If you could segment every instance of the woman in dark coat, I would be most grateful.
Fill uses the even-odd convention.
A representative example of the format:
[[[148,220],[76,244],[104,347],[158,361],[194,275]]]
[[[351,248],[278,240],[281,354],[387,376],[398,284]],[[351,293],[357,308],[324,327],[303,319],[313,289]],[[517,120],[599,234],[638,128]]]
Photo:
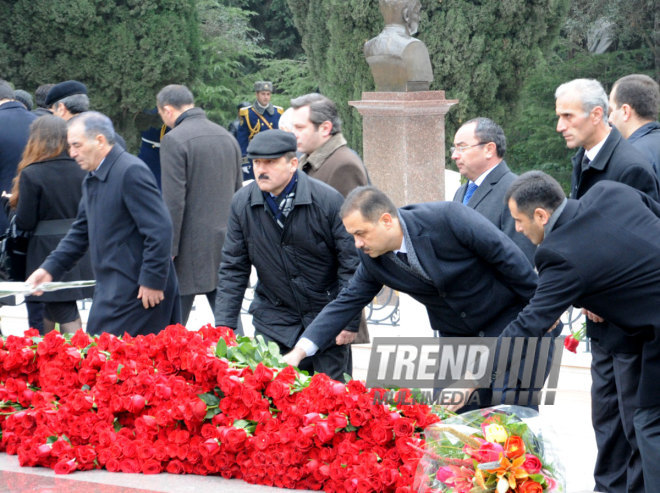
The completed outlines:
[[[81,185],[86,174],[67,153],[67,129],[65,120],[51,115],[44,115],[30,125],[30,135],[15,177],[9,204],[16,210],[16,228],[32,233],[28,244],[26,272],[30,273],[37,269],[66,233],[75,219],[81,197]],[[63,290],[47,293],[39,297],[27,297],[26,300],[44,302],[44,333],[49,332],[59,323],[61,332],[74,332],[83,326],[75,300],[92,297],[93,288]],[[89,256],[85,254],[81,260],[61,281],[94,279]]]

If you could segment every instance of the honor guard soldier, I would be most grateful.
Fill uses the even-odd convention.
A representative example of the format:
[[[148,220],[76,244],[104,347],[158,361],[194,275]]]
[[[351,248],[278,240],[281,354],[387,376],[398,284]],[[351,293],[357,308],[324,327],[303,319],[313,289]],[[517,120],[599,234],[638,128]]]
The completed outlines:
[[[254,179],[254,175],[252,169],[252,162],[246,157],[248,144],[259,132],[278,128],[279,119],[284,110],[282,107],[272,105],[270,102],[273,85],[271,81],[257,81],[254,85],[256,99],[251,106],[239,109],[239,118],[240,122],[237,134],[237,139],[239,143],[243,160],[242,162],[243,176],[244,180]]]

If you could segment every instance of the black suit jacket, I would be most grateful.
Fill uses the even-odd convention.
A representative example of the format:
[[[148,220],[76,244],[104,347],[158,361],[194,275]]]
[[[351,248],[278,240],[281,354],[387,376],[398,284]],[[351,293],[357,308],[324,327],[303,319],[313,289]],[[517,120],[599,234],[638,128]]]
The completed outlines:
[[[313,341],[321,348],[327,347],[341,330],[368,304],[384,285],[408,294],[425,305],[432,328],[445,336],[496,336],[512,320],[532,296],[536,286],[536,275],[524,255],[507,236],[480,214],[469,208],[453,202],[435,202],[406,206],[398,211],[407,228],[413,247],[421,265],[433,283],[424,291],[418,289],[419,281],[415,283],[389,253],[373,259],[360,251],[360,265],[346,287],[341,291],[336,300],[327,305],[301,336]]]
[[[535,259],[539,275],[539,283],[536,293],[529,304],[505,330],[502,336],[539,336],[550,323],[558,318],[570,304],[586,308],[612,322],[630,334],[639,334],[645,342],[639,349],[642,354],[642,372],[638,396],[642,406],[660,405],[660,394],[657,390],[660,373],[660,204],[640,192],[622,184],[606,181],[597,184],[578,201],[570,200],[554,227],[539,247]]]
[[[626,184],[648,194],[653,199],[660,200],[660,189],[655,171],[644,155],[622,137],[619,131],[613,127],[603,146],[592,161],[583,171],[581,163],[585,151],[582,147],[573,158],[573,168],[571,198],[579,199],[595,184],[603,180],[610,180]],[[633,353],[638,352],[643,341],[638,338],[627,336],[607,320],[602,323],[595,323],[587,320],[587,332],[588,336],[595,338],[603,348],[614,352]]]
[[[536,247],[521,233],[516,232],[514,222],[507,205],[504,200],[505,195],[510,185],[518,177],[508,167],[504,159],[487,175],[482,183],[476,190],[466,205],[482,214],[498,228],[511,238],[516,245],[521,249],[532,266]],[[462,203],[467,189],[467,182],[456,191],[453,201]]]

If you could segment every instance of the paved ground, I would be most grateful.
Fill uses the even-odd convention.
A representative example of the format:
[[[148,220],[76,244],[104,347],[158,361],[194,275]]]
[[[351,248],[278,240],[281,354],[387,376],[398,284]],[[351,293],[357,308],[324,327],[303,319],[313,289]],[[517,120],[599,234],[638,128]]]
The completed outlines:
[[[215,477],[181,476],[165,474],[151,476],[135,474],[111,473],[104,471],[77,472],[65,477],[55,476],[52,470],[41,468],[21,468],[15,456],[0,454],[0,493],[48,492],[87,493],[127,493],[143,491],[182,493],[199,493],[220,491],[224,493],[281,492],[286,490],[256,486],[237,480],[226,480]],[[568,493],[574,493],[591,490],[593,484],[591,476],[595,455],[595,444],[590,420],[589,371],[590,357],[588,353],[574,355],[564,351],[555,406],[541,406],[540,413],[544,421],[545,435],[557,437],[554,441],[566,473]],[[430,334],[425,312],[411,300],[403,298],[401,303],[402,321],[400,327],[382,326],[369,326],[372,336],[380,337],[397,336],[422,337]],[[27,327],[24,305],[16,307],[1,307],[0,314],[3,332],[7,334],[19,333]],[[204,297],[198,297],[187,328],[194,330],[213,321],[210,309]],[[362,379],[366,378],[370,349],[369,345],[354,346],[354,377]],[[244,316],[246,331],[251,329],[250,316]],[[83,321],[86,317],[87,310],[83,310]]]

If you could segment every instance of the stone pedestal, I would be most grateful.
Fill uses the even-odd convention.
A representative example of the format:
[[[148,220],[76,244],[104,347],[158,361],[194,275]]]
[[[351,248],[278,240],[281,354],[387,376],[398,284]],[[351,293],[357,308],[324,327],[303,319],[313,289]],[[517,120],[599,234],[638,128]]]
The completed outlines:
[[[397,206],[420,202],[444,200],[445,138],[445,114],[459,100],[446,100],[444,91],[421,91],[419,92],[366,92],[362,94],[362,100],[348,102],[363,116],[363,158],[373,184],[385,192]]]

